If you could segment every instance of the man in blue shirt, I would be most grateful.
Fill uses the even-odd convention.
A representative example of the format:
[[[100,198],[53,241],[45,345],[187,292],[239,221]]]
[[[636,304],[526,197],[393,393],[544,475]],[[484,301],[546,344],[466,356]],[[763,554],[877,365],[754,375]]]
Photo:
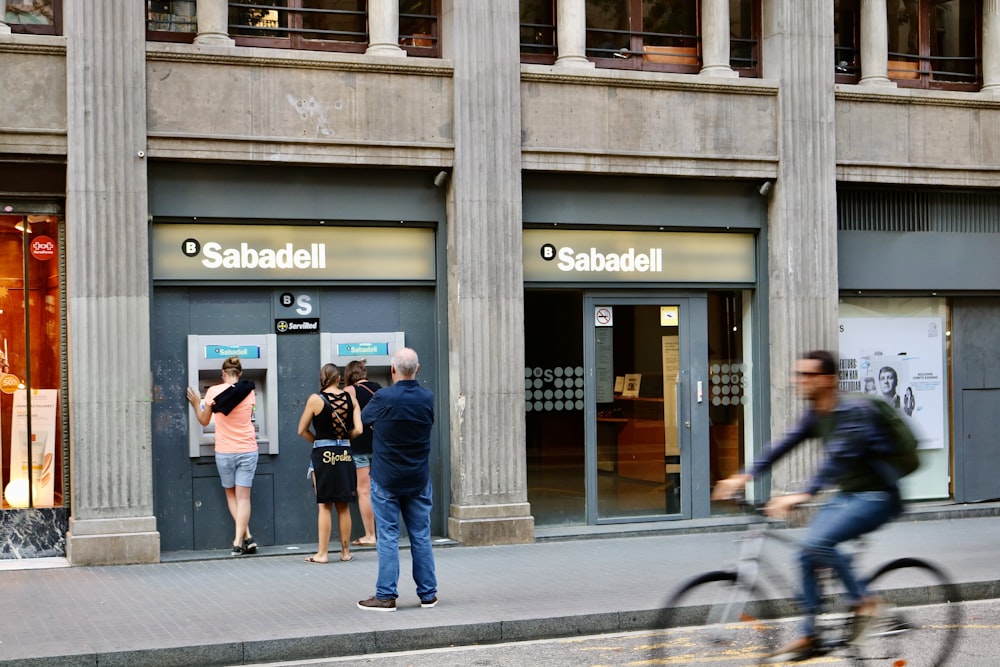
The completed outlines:
[[[434,419],[433,392],[419,385],[415,378],[419,369],[418,355],[411,348],[402,348],[393,355],[390,370],[394,384],[375,393],[362,411],[361,419],[364,424],[373,426],[373,450],[370,475],[371,483],[370,497],[375,517],[379,572],[374,596],[358,602],[358,607],[365,610],[395,612],[398,594],[399,562],[398,544],[400,514],[409,534],[413,577],[422,609],[437,605],[437,586],[430,530],[432,503],[432,490],[429,461],[431,444],[430,437]]]
[[[868,593],[854,574],[849,557],[837,548],[839,544],[875,530],[897,516],[901,509],[897,480],[875,453],[890,435],[878,410],[866,399],[840,396],[837,357],[826,351],[812,351],[796,362],[796,385],[801,396],[811,405],[797,426],[758,461],[751,470],[719,481],[713,492],[713,499],[729,499],[741,490],[756,475],[769,468],[783,456],[806,439],[823,439],[825,458],[819,469],[801,492],[772,497],[766,508],[767,515],[783,519],[793,507],[805,502],[824,488],[837,486],[840,490],[829,502],[819,509],[810,524],[799,555],[801,571],[801,604],[804,615],[800,637],[779,649],[764,661],[770,663],[805,659],[816,651],[815,620],[820,604],[816,572],[819,567],[832,567],[844,584],[847,596],[855,610],[853,635],[860,636],[868,622],[877,614],[880,601]]]

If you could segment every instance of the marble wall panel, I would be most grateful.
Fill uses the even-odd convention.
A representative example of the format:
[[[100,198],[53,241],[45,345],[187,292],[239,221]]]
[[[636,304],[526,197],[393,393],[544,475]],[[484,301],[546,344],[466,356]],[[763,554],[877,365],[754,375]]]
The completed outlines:
[[[0,559],[18,559],[65,556],[66,550],[65,536],[68,529],[69,517],[69,508],[36,508],[38,509],[0,510]]]

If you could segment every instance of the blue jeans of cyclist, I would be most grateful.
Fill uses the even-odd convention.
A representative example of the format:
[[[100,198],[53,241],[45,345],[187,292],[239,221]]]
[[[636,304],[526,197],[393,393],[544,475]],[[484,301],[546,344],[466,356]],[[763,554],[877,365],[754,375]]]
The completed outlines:
[[[831,567],[844,584],[848,600],[852,605],[860,602],[866,593],[862,582],[857,579],[852,568],[850,556],[837,548],[839,544],[870,532],[885,524],[898,514],[899,502],[893,493],[886,491],[867,491],[837,494],[825,505],[819,509],[809,526],[799,554],[802,579],[801,603],[804,616],[802,627],[803,636],[815,636],[815,619],[820,609],[820,594],[817,579],[817,569],[823,567]]]
[[[370,494],[371,502],[375,516],[378,560],[378,576],[376,586],[376,596],[380,599],[394,599],[398,597],[399,561],[398,545],[400,532],[399,520],[401,515],[409,536],[413,578],[416,585],[416,592],[421,601],[428,601],[436,597],[437,585],[431,539],[432,486],[429,480],[424,490],[416,494],[397,496],[380,485],[372,478]]]

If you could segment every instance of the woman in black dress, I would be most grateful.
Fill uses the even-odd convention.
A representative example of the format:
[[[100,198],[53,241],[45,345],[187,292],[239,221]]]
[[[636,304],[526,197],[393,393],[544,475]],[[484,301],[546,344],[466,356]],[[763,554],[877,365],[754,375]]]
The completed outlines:
[[[298,433],[312,445],[311,460],[312,475],[318,506],[318,549],[314,555],[305,560],[310,563],[327,563],[330,536],[332,531],[332,508],[336,505],[341,549],[340,560],[344,562],[352,560],[350,552],[351,519],[349,504],[357,498],[357,476],[351,453],[350,439],[362,433],[359,407],[350,394],[340,389],[340,370],[335,364],[326,364],[321,369],[320,392],[309,396],[299,422]]]

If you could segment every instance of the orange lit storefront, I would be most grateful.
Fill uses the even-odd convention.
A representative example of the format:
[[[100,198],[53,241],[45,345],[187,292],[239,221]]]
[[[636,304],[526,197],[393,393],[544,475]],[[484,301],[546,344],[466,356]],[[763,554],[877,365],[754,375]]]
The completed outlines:
[[[64,226],[60,199],[22,198],[0,195],[0,489],[3,493],[0,508],[0,559],[64,556],[68,524],[68,448],[66,402],[64,255],[63,250]]]

